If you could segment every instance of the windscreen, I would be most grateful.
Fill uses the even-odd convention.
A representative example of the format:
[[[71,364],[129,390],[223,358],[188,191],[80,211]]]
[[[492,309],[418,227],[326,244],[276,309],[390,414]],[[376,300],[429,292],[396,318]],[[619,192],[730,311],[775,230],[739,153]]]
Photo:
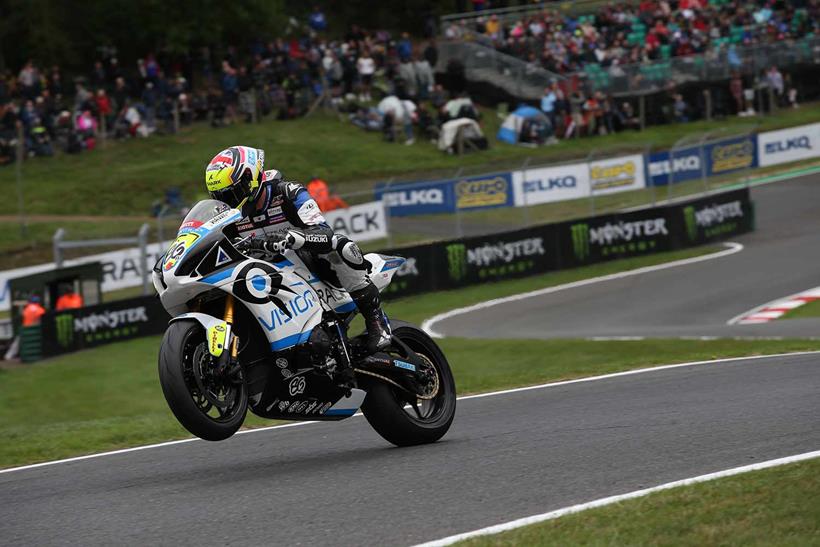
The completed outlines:
[[[181,226],[183,228],[193,226],[198,226],[210,220],[219,214],[229,209],[228,205],[218,200],[209,199],[201,201],[194,206],[186,216]]]

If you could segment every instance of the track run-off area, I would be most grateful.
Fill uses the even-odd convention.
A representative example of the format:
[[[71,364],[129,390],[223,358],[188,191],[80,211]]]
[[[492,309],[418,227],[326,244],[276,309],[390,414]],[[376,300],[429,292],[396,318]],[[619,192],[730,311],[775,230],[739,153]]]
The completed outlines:
[[[820,450],[820,352],[687,363],[461,397],[452,430],[437,444],[397,450],[381,439],[360,416],[338,423],[302,423],[247,431],[221,443],[187,440],[0,471],[0,545],[222,544],[413,545],[677,481]],[[479,314],[461,313],[438,321],[432,328],[446,336],[517,338],[637,336],[820,336],[820,324],[812,320],[773,321],[765,324],[727,325],[727,320],[764,303],[820,285],[820,215],[815,214],[820,185],[807,177],[753,189],[758,231],[740,238],[719,257],[597,282],[492,306]]]

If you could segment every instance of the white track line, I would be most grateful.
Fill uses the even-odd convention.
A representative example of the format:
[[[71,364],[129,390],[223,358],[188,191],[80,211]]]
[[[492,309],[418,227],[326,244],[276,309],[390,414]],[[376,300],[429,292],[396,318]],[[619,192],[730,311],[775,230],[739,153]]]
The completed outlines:
[[[629,270],[555,286],[548,287],[514,295],[493,299],[468,306],[454,309],[434,316],[424,321],[421,328],[431,336],[435,338],[444,338],[444,335],[433,330],[433,326],[440,321],[498,305],[594,284],[686,265],[724,257],[740,252],[745,248],[742,244],[733,242],[725,242],[726,249],[715,253]]]
[[[765,323],[778,318],[784,314],[787,309],[793,309],[802,306],[810,301],[807,297],[820,298],[820,287],[815,287],[785,297],[781,297],[770,301],[744,312],[728,320],[726,325],[760,323]],[[769,308],[777,309],[777,311],[763,311]]]
[[[667,483],[652,487],[623,494],[608,497],[547,512],[476,530],[417,545],[416,547],[441,547],[472,538],[495,534],[554,519],[567,515],[631,499],[642,497],[652,493],[727,477],[749,472],[766,469],[791,463],[814,459],[820,457],[820,450],[811,452],[775,459],[680,480]]]
[[[589,382],[678,368],[751,360],[773,359],[777,358],[808,355],[819,355],[820,351],[803,351],[797,352],[706,360],[650,367],[575,379],[476,394],[458,397],[459,401],[503,395],[527,391],[565,386],[572,384]],[[99,458],[144,450],[200,441],[197,437],[185,439],[104,452],[4,469],[0,469],[0,474],[8,473],[67,463]],[[253,429],[241,430],[236,435],[249,434],[294,427],[298,427],[321,423],[317,421],[304,421]],[[360,412],[352,417],[361,416]]]

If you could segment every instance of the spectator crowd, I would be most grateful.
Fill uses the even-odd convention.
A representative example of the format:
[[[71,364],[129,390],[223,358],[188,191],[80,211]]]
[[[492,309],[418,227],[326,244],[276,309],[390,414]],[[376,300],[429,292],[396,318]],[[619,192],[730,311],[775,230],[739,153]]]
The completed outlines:
[[[12,162],[19,138],[26,156],[50,156],[58,149],[69,154],[94,149],[101,134],[108,138],[146,137],[155,132],[169,132],[197,120],[207,120],[214,128],[275,113],[280,120],[303,116],[319,96],[340,109],[347,101],[372,102],[391,94],[418,100],[429,98],[433,90],[433,69],[438,55],[433,41],[423,48],[415,46],[406,32],[397,37],[386,31],[370,31],[353,24],[345,35],[337,39],[326,38],[327,21],[321,9],[314,8],[304,26],[293,20],[285,38],[254,42],[246,51],[230,45],[215,62],[216,54],[207,47],[183,56],[150,53],[130,67],[120,65],[115,48],[104,48],[88,73],[68,79],[59,66],[45,68],[30,60],[15,74],[9,71],[0,74],[0,164]]]
[[[820,30],[820,2],[813,0],[784,1],[780,0],[641,0],[633,2],[604,3],[592,14],[570,15],[556,8],[533,12],[524,17],[504,20],[495,15],[454,22],[445,29],[445,36],[450,39],[477,38],[492,44],[499,51],[526,60],[556,74],[579,72],[591,64],[603,67],[640,63],[708,52],[712,49],[726,45],[752,46],[785,41],[815,34]]]

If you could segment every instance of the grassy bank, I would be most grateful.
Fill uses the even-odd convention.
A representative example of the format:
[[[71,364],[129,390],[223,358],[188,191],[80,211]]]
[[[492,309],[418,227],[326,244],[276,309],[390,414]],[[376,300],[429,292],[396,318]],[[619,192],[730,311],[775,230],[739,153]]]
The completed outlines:
[[[173,418],[162,396],[156,372],[156,358],[160,337],[150,337],[68,355],[28,366],[0,370],[0,436],[6,441],[0,444],[0,467],[4,467],[184,437],[188,436]],[[705,341],[661,340],[592,342],[584,340],[555,340],[533,341],[444,339],[441,344],[453,368],[460,394],[464,394],[619,371],[659,364],[716,358],[820,349],[820,342],[805,340],[715,340]],[[449,291],[389,302],[388,314],[418,323],[425,318],[445,310],[487,299],[705,253],[715,249],[707,247],[619,261],[513,281],[486,284],[456,291]],[[271,422],[249,416],[247,426],[258,426]]]
[[[582,512],[497,535],[462,542],[457,545],[476,547],[492,546],[613,545],[697,546],[712,545],[740,546],[785,545],[804,546],[820,544],[820,505],[816,501],[820,495],[820,458],[651,494],[648,496]]]

